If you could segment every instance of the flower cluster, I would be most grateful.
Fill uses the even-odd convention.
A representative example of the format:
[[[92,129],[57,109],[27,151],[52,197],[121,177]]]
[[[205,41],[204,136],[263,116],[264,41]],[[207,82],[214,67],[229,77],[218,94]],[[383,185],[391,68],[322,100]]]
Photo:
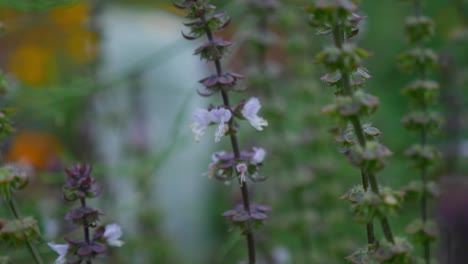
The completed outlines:
[[[100,186],[96,184],[95,179],[91,177],[92,167],[82,164],[77,164],[65,169],[67,176],[66,182],[63,188],[63,196],[66,201],[74,201],[80,199],[88,198],[92,198],[98,196],[100,192]]]
[[[246,100],[242,100],[238,103],[231,106],[229,92],[240,92],[246,90],[237,88],[237,81],[242,79],[243,75],[228,71],[223,71],[221,60],[232,45],[231,41],[224,40],[216,37],[214,33],[227,27],[231,20],[223,13],[216,13],[216,7],[205,0],[186,0],[174,5],[178,8],[188,10],[187,17],[190,21],[184,24],[191,29],[189,33],[182,33],[184,38],[190,40],[197,39],[205,35],[207,40],[196,49],[194,54],[199,55],[201,59],[212,63],[216,72],[200,80],[202,87],[197,92],[202,96],[211,96],[215,94],[220,94],[223,101],[222,105],[216,106],[210,106],[206,109],[198,109],[194,112],[191,127],[197,142],[204,135],[207,128],[212,125],[216,125],[215,142],[219,142],[227,134],[230,138],[233,153],[221,152],[213,154],[213,161],[209,166],[208,176],[225,182],[237,177],[242,194],[243,203],[242,207],[245,213],[249,217],[245,219],[245,224],[239,226],[246,237],[248,247],[249,263],[255,263],[255,249],[252,229],[255,225],[252,216],[253,212],[250,203],[247,179],[258,182],[258,171],[264,159],[265,151],[260,148],[255,148],[241,152],[237,138],[239,121],[246,120],[256,129],[260,131],[268,125],[267,121],[258,115],[261,105],[259,99],[255,97]]]
[[[240,158],[236,159],[233,153],[228,153],[224,151],[215,153],[212,156],[212,161],[209,165],[208,176],[225,182],[229,182],[235,178],[239,178],[241,183],[246,182],[247,178],[255,182],[265,179],[259,176],[259,171],[266,154],[265,149],[254,147],[250,150],[245,150],[240,153]]]
[[[386,187],[380,187],[377,181],[376,173],[384,168],[386,159],[393,153],[380,142],[380,130],[367,124],[362,125],[362,120],[375,112],[379,104],[378,98],[363,91],[362,87],[366,80],[371,77],[368,72],[361,64],[363,59],[369,55],[366,51],[346,41],[359,33],[359,22],[365,18],[357,14],[358,9],[357,1],[346,0],[320,1],[306,8],[309,16],[311,26],[318,29],[319,35],[333,35],[334,45],[326,48],[316,56],[317,62],[322,63],[329,72],[320,79],[335,88],[336,97],[334,103],[324,108],[323,112],[337,120],[338,126],[333,131],[338,142],[342,145],[340,151],[346,155],[350,162],[360,170],[362,184],[354,187],[340,198],[350,201],[356,219],[366,224],[368,246],[354,253],[347,258],[350,262],[358,264],[369,263],[412,263],[413,258],[410,254],[412,249],[410,245],[400,246],[400,242],[405,240],[394,236],[387,217],[396,211],[402,203],[402,193]],[[385,239],[383,242],[377,242],[374,226],[376,220],[380,222]],[[385,249],[382,245],[388,245]],[[384,252],[385,256],[381,256]]]
[[[266,213],[271,211],[271,207],[267,206],[255,204],[250,204],[250,210],[245,210],[243,205],[238,205],[235,209],[229,210],[223,213],[223,216],[227,218],[231,223],[233,227],[239,226],[243,230],[247,229],[245,226],[248,221],[252,221],[253,227],[262,225],[264,220],[268,217]]]
[[[241,119],[245,119],[256,129],[260,131],[266,126],[268,125],[268,121],[257,115],[261,107],[259,100],[255,97],[251,97],[247,102],[242,102],[238,105],[228,110],[225,106],[215,107],[210,107],[207,109],[200,108],[196,109],[192,117],[193,121],[191,125],[192,130],[195,135],[195,140],[198,142],[205,133],[206,129],[211,125],[218,125],[215,134],[215,142],[219,142],[221,138],[228,133],[230,128],[228,124],[232,120],[233,115]]]
[[[0,168],[0,191],[2,195],[5,200],[10,200],[12,197],[14,191],[24,189],[27,185],[29,181],[28,176],[25,171],[20,169],[21,168],[17,166],[12,164],[8,164]]]
[[[421,203],[421,214],[420,218],[415,220],[407,227],[407,231],[423,246],[423,255],[424,263],[429,264],[431,260],[430,242],[434,241],[436,237],[436,230],[434,222],[429,219],[428,214],[428,198],[434,194],[434,192],[430,192],[428,187],[436,184],[427,180],[428,168],[433,165],[439,155],[438,149],[428,143],[428,137],[431,133],[436,132],[441,128],[442,120],[439,113],[431,110],[430,107],[436,103],[439,90],[439,86],[437,82],[430,79],[429,76],[430,70],[435,68],[439,62],[436,53],[431,49],[424,47],[424,42],[432,36],[434,32],[434,23],[430,18],[422,15],[421,5],[420,1],[413,1],[416,8],[415,12],[416,14],[407,18],[405,24],[405,31],[409,42],[413,45],[409,51],[403,53],[399,58],[400,65],[402,70],[411,73],[416,73],[417,77],[403,89],[403,93],[409,97],[411,105],[411,112],[402,118],[402,123],[406,129],[420,135],[420,141],[412,145],[405,151],[405,155],[411,159],[415,168],[419,171],[420,176],[418,181],[410,183],[410,186],[418,186],[418,189],[412,188],[411,192],[416,193]]]
[[[17,247],[22,246],[33,240],[39,238],[40,234],[39,228],[37,222],[34,218],[30,217],[23,217],[25,218],[10,220],[0,219],[0,243],[13,247]]]
[[[66,244],[60,244],[48,243],[49,247],[59,255],[55,262],[56,264],[73,263],[79,264],[84,262],[89,263],[97,256],[105,253],[107,249],[107,245],[119,247],[123,245],[123,241],[121,241],[122,231],[119,225],[115,224],[111,224],[104,226],[97,226],[102,212],[86,205],[86,198],[92,198],[98,196],[101,189],[97,184],[94,178],[91,177],[92,167],[84,164],[77,164],[65,169],[67,176],[67,180],[63,188],[63,196],[66,201],[80,201],[81,206],[73,209],[65,216],[65,220],[69,221],[76,225],[82,226],[84,235],[84,238],[79,239],[65,238]],[[90,235],[90,228],[95,228],[91,237]]]
[[[367,192],[361,185],[357,185],[339,198],[350,202],[352,209],[355,214],[355,219],[360,222],[366,223],[375,218],[385,217],[386,215],[393,214],[400,207],[403,197],[403,191],[394,191],[387,187],[382,189],[378,195],[368,189]]]

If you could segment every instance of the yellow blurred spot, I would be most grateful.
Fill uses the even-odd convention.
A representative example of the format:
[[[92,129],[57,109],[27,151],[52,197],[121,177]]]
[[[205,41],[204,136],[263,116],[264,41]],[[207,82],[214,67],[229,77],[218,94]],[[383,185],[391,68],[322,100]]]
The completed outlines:
[[[66,31],[76,27],[84,27],[86,22],[90,17],[90,7],[88,3],[81,3],[70,6],[59,7],[52,10],[49,14],[51,20],[62,29]]]
[[[48,82],[53,78],[56,68],[54,57],[53,50],[31,44],[20,46],[13,51],[9,59],[8,70],[14,73],[16,76],[27,84],[32,86],[44,84]]]
[[[97,55],[98,41],[97,35],[93,32],[85,30],[77,30],[65,40],[65,48],[67,53],[71,58],[74,62],[80,64],[88,62],[94,59]]]
[[[28,131],[22,131],[17,134],[13,140],[10,150],[6,153],[5,160],[8,162],[16,162],[31,166],[37,170],[46,170],[50,167],[52,162],[58,160],[61,149],[59,141],[52,135],[44,132]]]
[[[156,5],[159,8],[170,13],[180,16],[185,16],[187,12],[187,10],[180,9],[175,7],[173,4],[169,3],[160,3]]]
[[[82,2],[77,4],[55,8],[47,12],[22,12],[0,8],[0,21],[3,21],[9,34],[3,35],[0,43],[6,43],[7,50],[3,50],[7,56],[4,67],[26,85],[36,87],[48,84],[65,74],[69,74],[68,70],[74,67],[58,67],[70,63],[78,65],[85,64],[95,59],[97,55],[98,39],[97,34],[86,27],[91,17],[92,7],[90,3]]]

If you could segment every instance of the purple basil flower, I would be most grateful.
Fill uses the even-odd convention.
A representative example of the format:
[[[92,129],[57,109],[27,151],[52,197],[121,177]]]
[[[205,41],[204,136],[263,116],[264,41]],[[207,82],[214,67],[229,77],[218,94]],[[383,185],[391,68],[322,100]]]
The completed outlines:
[[[77,255],[81,257],[85,257],[92,258],[97,255],[100,254],[104,253],[107,249],[107,247],[103,244],[95,242],[92,242],[88,244],[86,243],[81,244],[76,253],[77,253]]]
[[[93,223],[99,220],[100,215],[104,214],[100,211],[96,209],[89,207],[79,207],[72,210],[68,213],[67,214],[64,219],[68,221],[72,221],[74,223],[78,224]]]

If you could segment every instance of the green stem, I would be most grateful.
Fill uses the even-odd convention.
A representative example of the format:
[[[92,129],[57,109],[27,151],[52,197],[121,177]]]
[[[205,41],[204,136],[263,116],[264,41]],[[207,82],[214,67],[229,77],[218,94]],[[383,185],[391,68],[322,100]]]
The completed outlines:
[[[374,193],[378,195],[380,192],[375,174],[368,171],[361,167],[361,171],[363,186],[366,192],[369,186]],[[356,136],[361,147],[365,148],[367,142],[362,129],[360,118],[357,116],[353,116],[350,120],[354,130]],[[336,47],[342,49],[345,41],[344,33],[339,24],[333,25],[333,35],[334,43]],[[352,87],[349,72],[341,70],[343,89],[344,95],[351,96],[354,94]],[[390,226],[387,217],[383,215],[380,219],[381,226],[383,230],[385,237],[389,242],[394,243],[394,237]],[[366,229],[368,233],[368,240],[369,244],[375,244],[375,234],[372,221],[367,224]]]
[[[26,242],[28,250],[32,256],[36,264],[42,264],[44,263],[41,257],[36,248],[32,243],[28,237],[26,237]],[[5,202],[6,202],[16,220],[20,220],[19,214],[17,209],[12,198],[8,199],[5,198]]]
[[[420,168],[420,179],[422,183],[420,205],[421,209],[421,219],[424,226],[427,221],[427,192],[426,188],[427,184],[427,165],[423,164]],[[431,256],[430,243],[426,238],[423,242],[423,250],[424,260],[426,264],[430,263]],[[423,16],[422,4],[422,0],[414,0],[415,15],[419,17]],[[427,132],[424,126],[421,130],[420,139],[420,143],[422,147],[427,146]],[[426,80],[426,70],[424,65],[420,65],[418,70],[419,80]],[[428,114],[427,103],[423,100],[421,109],[426,117]],[[422,40],[417,44],[421,48],[425,47]]]
[[[428,216],[427,200],[427,188],[426,190],[427,182],[427,165],[423,164],[420,168],[420,179],[422,183],[421,192],[420,206],[421,210],[421,219],[424,225],[426,224]],[[425,263],[428,264],[430,263],[431,254],[430,245],[429,241],[426,238],[423,242],[423,248]],[[422,147],[427,146],[427,132],[425,128],[421,128],[420,143]],[[425,70],[424,66],[421,66],[419,75],[422,81],[425,79]],[[428,115],[427,105],[423,101],[422,110],[424,115]]]

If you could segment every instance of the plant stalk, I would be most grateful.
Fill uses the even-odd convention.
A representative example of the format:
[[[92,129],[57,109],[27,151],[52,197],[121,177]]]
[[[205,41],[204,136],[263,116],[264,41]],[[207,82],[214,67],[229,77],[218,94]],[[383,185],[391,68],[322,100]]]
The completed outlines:
[[[256,260],[256,255],[254,239],[252,229],[248,221],[245,232],[247,243],[247,245],[249,264],[255,264]],[[240,185],[242,196],[244,210],[250,215],[251,214],[250,207],[250,201],[247,182],[240,182]],[[237,137],[235,133],[230,133],[230,139],[233,152],[236,159],[240,159],[240,151],[238,142]],[[228,94],[224,89],[220,89],[224,105],[229,109],[231,107]],[[221,65],[220,58],[215,58],[214,62],[218,78],[219,76],[220,78],[223,72]],[[210,28],[206,26],[206,34],[209,41],[212,42],[214,38]],[[229,122],[229,128],[232,132],[234,129],[234,118],[231,118]],[[199,19],[206,25],[206,20],[204,15]]]
[[[42,264],[44,263],[40,255],[37,250],[37,249],[27,237],[26,238],[26,243],[28,250],[32,256],[36,264]],[[5,199],[5,200],[9,207],[12,213],[16,220],[20,220],[19,214],[17,209],[12,198],[8,199]]]
[[[89,231],[89,227],[87,222],[86,219],[83,219],[83,231],[86,244],[90,245]],[[82,208],[85,208],[86,206],[86,202],[85,198],[81,198],[80,200]],[[91,259],[87,259],[86,262],[86,264],[92,264],[92,260]]]
[[[423,164],[420,169],[420,179],[422,183],[421,192],[421,198],[420,202],[421,212],[421,219],[424,226],[427,221],[427,169],[427,165]],[[430,263],[431,256],[430,243],[426,238],[423,242],[423,248],[424,260],[426,264]],[[419,17],[423,16],[422,0],[414,0],[415,14]],[[420,143],[422,147],[427,146],[427,132],[425,128],[421,128]],[[418,75],[421,80],[426,80],[426,70],[424,65],[420,65]],[[428,115],[427,103],[423,100],[422,106],[422,110],[424,115]],[[423,48],[423,41],[418,42],[420,47]]]
[[[363,168],[361,168],[361,173],[364,190],[366,190],[370,187],[373,192],[378,195],[380,193],[377,180],[375,174],[367,171]],[[356,116],[351,118],[351,122],[356,136],[360,145],[364,148],[367,142],[363,132],[360,119]],[[334,43],[337,48],[342,48],[345,41],[345,37],[343,32],[339,25],[333,25],[333,35]],[[387,218],[388,217],[384,216],[380,218],[380,223],[385,236],[386,240],[394,244],[394,237],[390,226]],[[351,84],[350,76],[349,72],[341,71],[344,94],[348,96],[352,96],[353,92]],[[367,235],[369,244],[375,244],[375,233],[372,221],[366,224]]]
[[[420,169],[420,179],[422,183],[421,192],[420,206],[421,214],[421,219],[424,226],[426,223],[428,218],[427,197],[427,165],[423,164]],[[423,240],[423,251],[425,263],[429,264],[431,256],[430,244],[428,240]],[[420,135],[420,143],[422,147],[427,146],[427,133],[426,129],[422,128]],[[419,78],[422,80],[426,79],[426,74],[424,66],[421,66],[419,72]],[[423,102],[422,109],[424,115],[428,115],[427,105],[426,102]]]

